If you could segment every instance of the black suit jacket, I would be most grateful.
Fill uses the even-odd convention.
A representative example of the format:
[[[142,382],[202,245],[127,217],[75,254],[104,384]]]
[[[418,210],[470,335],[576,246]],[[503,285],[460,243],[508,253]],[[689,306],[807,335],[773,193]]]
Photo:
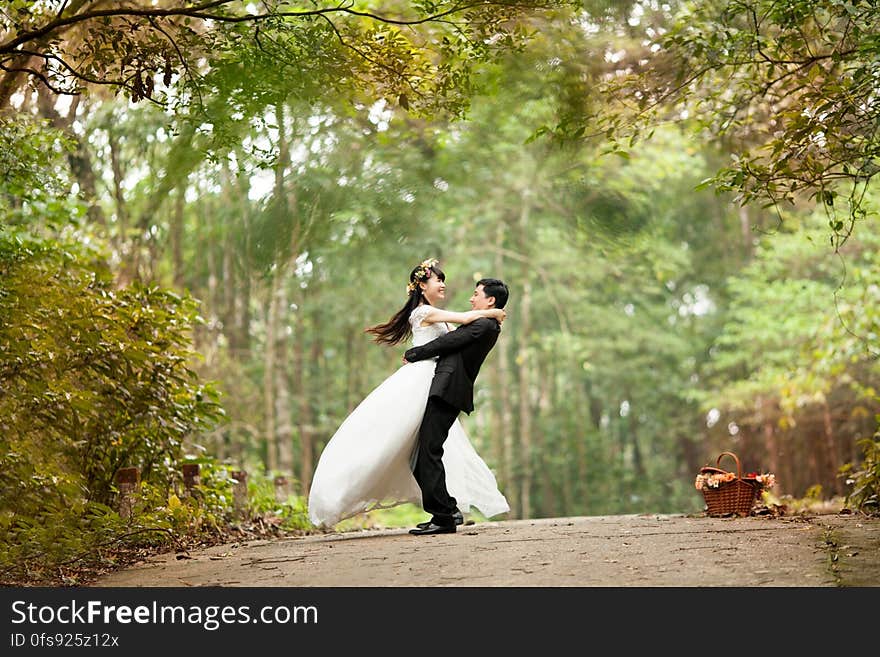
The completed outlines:
[[[429,396],[438,396],[454,407],[469,414],[474,410],[473,401],[474,382],[484,360],[495,344],[500,333],[500,325],[496,320],[488,318],[479,318],[423,345],[408,349],[404,356],[407,361],[414,362],[439,356]]]

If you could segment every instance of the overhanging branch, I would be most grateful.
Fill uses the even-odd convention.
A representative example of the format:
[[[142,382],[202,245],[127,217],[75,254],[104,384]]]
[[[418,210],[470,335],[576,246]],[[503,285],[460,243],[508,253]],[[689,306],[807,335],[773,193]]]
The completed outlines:
[[[55,19],[38,28],[24,32],[0,44],[0,55],[16,53],[20,45],[44,38],[65,27],[101,18],[165,18],[186,17],[225,23],[257,22],[279,18],[303,18],[342,14],[360,17],[391,25],[415,26],[438,21],[455,14],[478,8],[538,9],[545,7],[545,3],[510,3],[477,1],[457,4],[443,11],[412,19],[393,18],[372,12],[358,11],[343,5],[309,10],[268,12],[260,14],[238,14],[228,15],[209,11],[230,4],[232,0],[217,0],[188,8],[131,8],[123,7],[95,10],[67,16],[57,15]]]

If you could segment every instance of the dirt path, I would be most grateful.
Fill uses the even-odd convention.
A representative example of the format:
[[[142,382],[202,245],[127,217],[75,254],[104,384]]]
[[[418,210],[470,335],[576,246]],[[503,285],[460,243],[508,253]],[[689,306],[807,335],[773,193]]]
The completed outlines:
[[[406,529],[375,530],[227,544],[184,555],[160,555],[140,565],[102,577],[94,587],[208,586],[303,587],[594,587],[768,586],[795,587],[880,586],[880,519],[853,514],[783,518],[714,518],[677,515],[623,515],[492,522],[463,526],[456,535],[410,536]]]

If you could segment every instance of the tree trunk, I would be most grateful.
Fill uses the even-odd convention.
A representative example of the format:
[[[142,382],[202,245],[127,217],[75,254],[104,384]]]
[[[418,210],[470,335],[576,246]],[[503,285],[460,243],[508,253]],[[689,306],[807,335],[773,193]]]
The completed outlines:
[[[530,497],[532,481],[532,411],[530,397],[532,371],[532,362],[529,356],[528,335],[530,328],[530,282],[524,278],[519,314],[521,318],[519,330],[518,350],[519,398],[519,442],[521,463],[520,496],[521,518],[531,518],[531,506]]]
[[[638,438],[639,430],[639,425],[636,408],[636,404],[633,398],[632,391],[628,390],[627,397],[630,405],[628,417],[628,423],[630,436],[629,437],[632,448],[633,468],[638,478],[643,479],[645,474],[644,465]]]
[[[811,430],[806,433],[807,445],[806,452],[808,456],[810,479],[806,484],[809,487],[817,484],[821,484],[822,480],[822,470],[819,464],[817,455],[820,450],[820,439],[818,430]]]
[[[277,473],[279,467],[277,433],[275,418],[275,365],[276,361],[274,351],[278,334],[279,313],[277,288],[281,283],[277,272],[272,276],[268,292],[269,300],[266,316],[266,340],[264,356],[264,371],[263,384],[264,406],[264,418],[266,449],[266,460],[267,470],[271,473]]]
[[[153,282],[157,280],[157,272],[160,265],[160,258],[165,244],[161,243],[152,230],[146,236],[146,244],[147,250],[146,263],[145,267],[147,272],[146,277],[146,281]],[[166,224],[170,224],[173,212],[173,208],[166,204],[163,208],[164,219]],[[163,222],[161,217],[158,220],[153,222],[152,226],[160,226]],[[172,189],[171,195],[174,194]]]
[[[123,188],[123,184],[125,173],[122,161],[121,148],[115,128],[111,125],[107,130],[111,169],[113,176],[113,194],[116,216],[116,234],[114,242],[118,251],[122,254],[125,248],[125,244],[128,237],[129,221],[129,215]]]
[[[171,242],[173,284],[177,290],[183,290],[186,286],[185,273],[186,269],[183,256],[184,226],[185,192],[185,185],[181,184],[176,190],[174,212],[172,213],[169,234]]]
[[[491,398],[492,402],[489,407],[489,416],[487,424],[487,429],[490,442],[490,451],[492,460],[498,468],[503,468],[504,456],[503,441],[500,429],[501,422],[499,397],[500,393],[500,381],[497,367],[490,367],[486,373],[489,387],[492,393]],[[503,469],[499,474],[499,479],[504,478]]]
[[[506,495],[511,507],[511,517],[516,518],[521,517],[521,511],[518,484],[514,464],[514,439],[512,423],[512,405],[510,397],[510,376],[508,358],[508,340],[503,329],[496,346],[497,356],[498,384],[497,388],[499,409],[499,420],[498,429],[502,442],[501,476],[507,491]],[[501,253],[506,227],[500,220],[497,224],[496,244],[499,248],[497,252],[495,265],[496,277],[503,279],[503,257]],[[511,332],[509,326],[505,332]]]
[[[235,335],[238,336],[232,346],[233,357],[242,362],[247,362],[251,354],[251,337],[250,333],[251,313],[250,304],[252,285],[249,275],[246,273],[240,278],[236,303],[237,310],[236,327]]]
[[[744,205],[740,205],[738,211],[739,213],[740,227],[743,244],[744,253],[747,259],[752,254],[753,248],[753,242],[748,207]]]
[[[313,477],[315,465],[321,452],[332,434],[330,429],[324,420],[327,416],[328,395],[333,377],[328,375],[329,368],[324,352],[323,333],[326,329],[323,320],[323,315],[318,309],[313,312],[313,332],[311,348],[311,376],[306,380],[310,390],[314,390],[315,394],[310,394],[310,406],[312,410],[313,426],[311,433],[312,457],[310,461],[311,475]]]
[[[238,171],[237,176],[239,205],[241,209],[240,218],[242,227],[241,233],[239,262],[243,262],[241,275],[237,277],[234,329],[230,346],[234,358],[244,363],[249,357],[251,347],[250,324],[251,313],[250,306],[251,282],[248,274],[249,266],[250,204],[248,200],[250,187],[249,176],[247,172]],[[237,161],[242,162],[245,156],[239,149],[237,153]]]
[[[293,388],[294,394],[299,401],[299,416],[296,421],[299,431],[300,456],[299,461],[300,472],[299,479],[303,494],[307,495],[312,485],[312,478],[314,455],[314,437],[311,398],[306,377],[305,339],[307,327],[304,303],[300,298],[295,317],[293,349],[294,353]],[[319,344],[319,333],[313,330],[309,333],[314,336],[311,362],[316,362],[318,355],[315,345]]]
[[[200,251],[205,259],[207,267],[206,319],[208,320],[205,335],[206,348],[204,352],[206,365],[211,366],[214,362],[218,345],[217,326],[217,311],[219,307],[218,294],[218,286],[219,276],[216,250],[213,238],[216,230],[214,224],[216,217],[213,198],[208,198],[198,202],[198,215],[201,221],[200,240]]]
[[[553,401],[556,396],[555,377],[547,359],[541,360],[536,358],[536,369],[539,378],[538,421],[539,428],[548,424],[552,419],[553,410],[555,406]],[[545,441],[537,456],[541,486],[541,494],[540,517],[554,517],[558,515],[556,495],[551,474],[554,466]]]
[[[758,408],[758,413],[763,428],[764,440],[764,448],[769,460],[769,470],[779,478],[780,474],[778,456],[779,458],[776,432],[774,426],[773,418],[770,412],[769,403],[763,397],[759,397],[756,401]],[[786,485],[791,486],[794,482],[786,482]]]
[[[275,292],[277,298],[273,302],[278,312],[278,324],[274,333],[275,345],[273,350],[275,379],[275,426],[278,451],[278,470],[284,476],[293,478],[294,472],[293,445],[293,414],[288,366],[290,359],[288,355],[288,339],[287,322],[289,302],[287,295],[287,281],[283,278],[281,278]]]
[[[512,419],[513,412],[509,387],[510,376],[508,362],[507,347],[503,345],[504,340],[499,340],[499,355],[498,353],[500,422],[499,428],[503,441],[502,475],[507,487],[512,517],[521,518],[521,508],[519,504],[519,488],[516,474]]]
[[[25,87],[26,79],[26,75],[22,69],[31,69],[38,65],[39,61],[37,57],[23,55],[7,60],[6,65],[8,69],[0,75],[0,112],[8,114],[15,112],[11,104],[11,98],[18,91]]]
[[[839,465],[838,461],[837,448],[830,409],[826,399],[823,403],[823,418],[825,445],[828,457],[828,463],[830,470],[831,484],[831,488],[836,496],[842,493],[840,478],[836,476]]]
[[[573,399],[582,396],[583,402],[575,405],[576,411],[574,427],[572,425],[572,435],[567,436],[568,440],[574,442],[574,451],[577,456],[576,470],[577,474],[576,489],[584,509],[588,509],[591,502],[590,497],[589,462],[587,447],[587,427],[598,424],[592,421],[591,415],[594,409],[594,403],[589,392],[591,385],[588,380],[584,385],[575,387]],[[583,372],[582,367],[578,367],[579,363],[574,363],[575,367],[572,376],[576,382]],[[557,402],[557,408],[562,408],[562,399]]]
[[[345,405],[346,413],[350,413],[357,402],[356,397],[355,398],[357,389],[355,368],[353,365],[354,361],[355,343],[355,331],[353,327],[349,326],[345,328],[345,344],[346,356],[345,361],[348,365],[345,374]]]
[[[271,306],[275,309],[276,323],[273,333],[274,344],[272,349],[275,403],[275,438],[278,456],[277,468],[285,477],[292,477],[294,472],[293,455],[293,416],[290,395],[290,377],[287,370],[290,360],[287,355],[288,334],[286,329],[289,313],[288,290],[289,278],[294,278],[296,257],[299,249],[297,231],[292,229],[289,237],[288,250],[282,253],[284,258],[278,265],[273,278],[275,282]],[[279,155],[275,167],[275,183],[273,191],[273,203],[280,219],[289,219],[288,193],[286,187],[286,169],[289,162],[289,144],[284,103],[278,103],[275,108],[278,127],[278,145]]]
[[[790,453],[785,453],[786,457],[779,462],[778,469],[774,469],[771,462],[770,471],[775,473],[777,477],[777,495],[788,494],[794,494],[800,488],[800,473],[806,471],[803,462],[799,455],[802,451],[801,446],[797,445],[797,438],[784,432],[774,431],[772,425],[768,427],[765,424],[765,433],[774,432],[774,440],[776,444],[785,444],[794,446]]]
[[[224,157],[220,170],[221,196],[223,201],[225,221],[218,232],[218,242],[221,249],[222,305],[217,309],[221,317],[223,332],[231,346],[235,345],[237,313],[236,308],[237,286],[238,288],[234,234],[233,224],[236,220],[241,204],[238,198],[238,187],[228,166],[228,162]],[[281,289],[283,295],[283,285]]]
[[[75,142],[76,148],[67,156],[71,171],[79,187],[80,196],[85,203],[87,215],[92,223],[106,227],[106,219],[98,199],[96,178],[87,141],[79,137],[72,128],[81,96],[75,96],[66,116],[61,116],[54,107],[59,97],[54,94],[43,84],[38,84],[38,107],[40,115],[50,120],[52,126],[63,132]]]
[[[502,394],[501,365],[502,358],[500,346],[496,346],[498,354],[495,358],[496,364],[488,368],[487,374],[488,384],[491,393],[486,428],[489,444],[489,448],[496,471],[499,488],[505,495],[511,505],[511,518],[512,516],[513,501],[511,495],[512,485],[506,466],[505,432],[501,398]],[[503,258],[500,247],[495,256],[494,269],[500,277],[503,265]],[[461,226],[456,235],[456,240],[464,244],[466,235],[465,227]],[[503,232],[499,230],[499,236],[503,236]],[[503,341],[503,337],[499,337],[499,342]],[[506,330],[502,328],[502,336]]]

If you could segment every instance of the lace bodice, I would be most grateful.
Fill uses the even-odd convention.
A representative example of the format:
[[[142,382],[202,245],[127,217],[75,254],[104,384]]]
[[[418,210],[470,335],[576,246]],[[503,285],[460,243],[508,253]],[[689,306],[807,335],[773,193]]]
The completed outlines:
[[[445,322],[437,322],[423,326],[419,326],[432,307],[426,304],[423,304],[412,311],[409,319],[412,329],[412,346],[419,346],[431,341],[449,332],[449,328]]]

